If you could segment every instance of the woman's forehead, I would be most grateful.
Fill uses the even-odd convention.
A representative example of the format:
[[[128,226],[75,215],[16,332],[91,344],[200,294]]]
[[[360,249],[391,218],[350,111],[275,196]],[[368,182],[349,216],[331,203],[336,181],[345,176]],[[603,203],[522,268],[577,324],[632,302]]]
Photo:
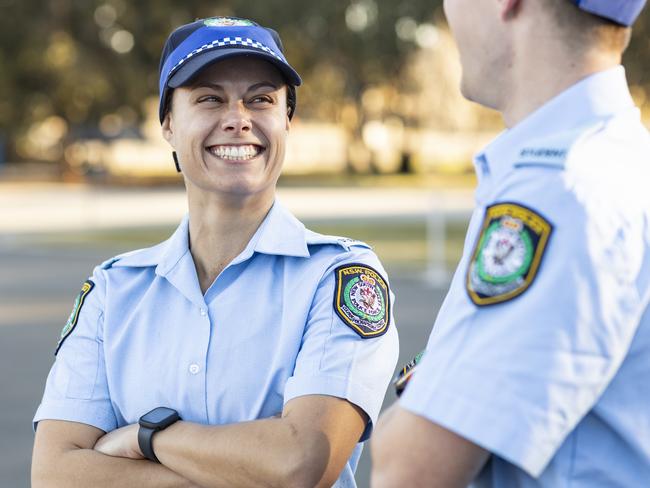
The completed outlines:
[[[268,83],[279,88],[281,86],[285,84],[283,76],[277,68],[269,62],[255,57],[238,56],[231,58],[222,60],[207,67],[198,74],[192,81],[193,86],[209,85],[240,84],[247,84]]]

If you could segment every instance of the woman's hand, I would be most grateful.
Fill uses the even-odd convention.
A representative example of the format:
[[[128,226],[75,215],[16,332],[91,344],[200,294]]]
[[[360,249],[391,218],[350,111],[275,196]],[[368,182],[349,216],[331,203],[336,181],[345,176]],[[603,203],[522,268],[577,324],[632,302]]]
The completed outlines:
[[[112,431],[99,438],[93,449],[108,456],[128,458],[136,460],[145,459],[139,447],[138,440],[138,436],[139,424],[132,424]]]

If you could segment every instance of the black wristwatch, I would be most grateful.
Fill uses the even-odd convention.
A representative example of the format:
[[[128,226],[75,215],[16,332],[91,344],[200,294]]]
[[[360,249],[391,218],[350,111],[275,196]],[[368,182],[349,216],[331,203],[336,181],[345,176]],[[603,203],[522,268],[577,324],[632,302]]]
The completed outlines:
[[[160,463],[153,450],[152,439],[154,434],[166,428],[181,419],[177,411],[166,407],[157,407],[142,416],[139,420],[138,442],[140,449],[146,458],[155,462]]]

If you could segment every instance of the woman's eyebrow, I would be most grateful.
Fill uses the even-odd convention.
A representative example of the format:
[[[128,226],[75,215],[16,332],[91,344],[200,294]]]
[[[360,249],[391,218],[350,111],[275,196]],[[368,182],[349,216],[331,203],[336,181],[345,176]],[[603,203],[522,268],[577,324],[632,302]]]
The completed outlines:
[[[224,89],[221,85],[207,81],[202,81],[204,82],[198,82],[192,86],[192,89],[203,88],[209,88],[217,90],[224,91]]]
[[[257,83],[255,84],[250,86],[248,89],[249,92],[252,91],[262,88],[267,87],[277,91],[278,87],[278,86],[270,82],[266,81],[264,82]]]
[[[213,83],[208,81],[201,81],[192,86],[193,89],[204,88],[209,88],[220,91],[225,91],[225,88],[221,85],[217,83]],[[279,86],[269,81],[264,81],[262,82],[256,83],[248,87],[247,91],[250,92],[262,88],[270,88],[273,90],[277,90]]]

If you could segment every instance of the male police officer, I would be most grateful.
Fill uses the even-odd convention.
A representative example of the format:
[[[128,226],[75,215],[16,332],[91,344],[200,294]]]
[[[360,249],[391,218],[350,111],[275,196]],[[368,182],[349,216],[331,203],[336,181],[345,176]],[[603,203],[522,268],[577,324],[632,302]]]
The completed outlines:
[[[434,328],[423,359],[398,404],[381,419],[373,441],[374,487],[461,487],[475,481],[482,486],[513,487],[637,487],[650,485],[650,200],[650,138],[629,93],[620,59],[629,39],[630,27],[644,6],[644,0],[445,0],[445,12],[459,47],[463,70],[462,91],[467,98],[502,112],[508,129],[475,158],[478,176],[477,207],[471,219],[464,254]]]

